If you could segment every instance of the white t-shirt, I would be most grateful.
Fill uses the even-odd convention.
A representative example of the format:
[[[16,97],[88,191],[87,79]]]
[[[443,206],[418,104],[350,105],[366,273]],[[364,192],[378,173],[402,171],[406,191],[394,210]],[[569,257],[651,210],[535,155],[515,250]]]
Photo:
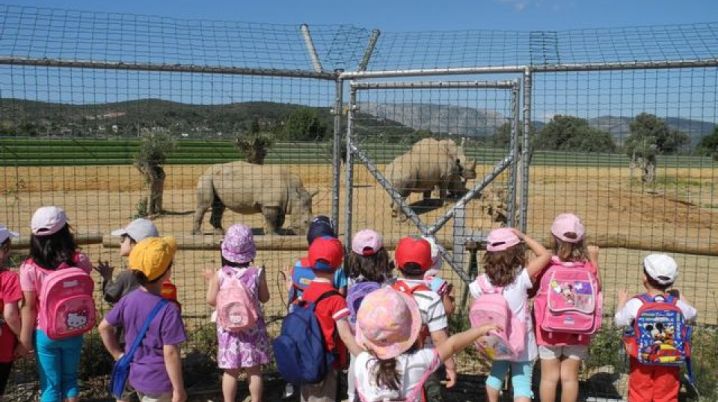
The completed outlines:
[[[427,325],[429,332],[433,332],[448,328],[448,321],[442,299],[438,294],[432,291],[417,290],[412,294],[418,305],[421,314],[422,322]],[[412,280],[403,278],[398,280],[404,282],[412,288],[421,285],[427,286],[425,280]],[[425,347],[433,346],[431,338],[425,339]]]
[[[523,352],[519,355],[517,361],[533,361],[537,356],[537,346],[533,329],[533,324],[531,315],[528,309],[528,290],[533,287],[533,283],[526,269],[522,268],[512,284],[504,287],[503,294],[509,307],[514,315],[526,323],[527,343],[526,347]],[[471,295],[477,299],[482,293],[477,279],[469,285]]]
[[[373,370],[377,363],[377,359],[367,352],[363,352],[357,356],[354,365],[355,384],[357,393],[363,402],[372,402],[402,400],[417,386],[422,386],[421,381],[423,376],[427,376],[433,372],[440,366],[441,362],[438,355],[433,348],[425,348],[415,352],[403,354],[397,357],[396,369],[399,374],[399,390],[393,390],[377,386]]]
[[[623,308],[615,313],[614,320],[616,326],[626,326],[631,325],[636,317],[639,310],[643,303],[640,299],[634,297],[627,301]],[[697,310],[692,306],[678,299],[676,306],[681,310],[686,321],[694,320],[697,315]]]

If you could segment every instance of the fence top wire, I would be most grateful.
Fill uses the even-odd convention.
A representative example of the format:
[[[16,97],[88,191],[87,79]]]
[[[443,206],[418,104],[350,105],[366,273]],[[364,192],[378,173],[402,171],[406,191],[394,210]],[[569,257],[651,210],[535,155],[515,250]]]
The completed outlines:
[[[135,64],[188,65],[194,66],[313,71],[312,60],[299,25],[255,23],[227,21],[178,19],[153,16],[0,5],[0,57]],[[368,66],[367,71],[383,71],[482,67],[563,65],[613,63],[692,61],[718,61],[718,23],[695,24],[553,31],[516,31],[482,30],[413,32],[387,32],[381,34]],[[369,29],[350,25],[309,25],[311,36],[324,72],[339,69],[353,71],[357,69],[367,47],[371,33]]]

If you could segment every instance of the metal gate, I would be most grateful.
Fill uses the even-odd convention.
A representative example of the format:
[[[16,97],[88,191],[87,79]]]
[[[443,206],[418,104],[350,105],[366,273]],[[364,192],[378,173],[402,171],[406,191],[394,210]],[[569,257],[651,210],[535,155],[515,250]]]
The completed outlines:
[[[356,157],[367,170],[369,183],[365,188],[377,187],[378,192],[387,194],[390,201],[397,205],[400,216],[414,224],[408,230],[418,230],[419,234],[436,238],[439,232],[453,218],[452,236],[444,235],[439,241],[450,246],[451,252],[443,251],[442,256],[461,280],[468,283],[471,279],[464,269],[465,243],[470,240],[480,242],[485,239],[486,230],[468,230],[465,209],[498,177],[507,170],[505,193],[508,224],[515,225],[517,200],[519,148],[519,106],[520,84],[518,80],[500,81],[365,82],[351,82],[346,137],[346,201],[345,231],[346,239],[351,239],[353,217],[358,216],[357,209],[364,208],[364,214],[379,219],[385,218],[385,208],[376,202],[383,197],[375,196],[375,204],[356,205],[354,188],[363,178],[357,179],[354,164]],[[422,218],[415,205],[404,199],[396,185],[389,180],[380,166],[394,159],[419,140],[427,137],[440,137],[453,140],[462,136],[460,148],[466,154],[465,163],[472,157],[476,160],[479,156],[491,160],[482,175],[477,175],[472,186],[467,186],[456,201],[449,201],[448,209],[443,205],[445,192],[440,187],[438,205],[429,205],[426,209],[445,209],[432,218]],[[477,144],[481,138],[498,138],[502,132],[509,137],[505,148],[488,153],[480,151],[479,147],[473,147],[467,154],[464,144]],[[389,236],[389,245],[399,237],[412,234],[400,226],[401,234],[395,237]],[[384,95],[383,102],[371,102],[371,96]],[[383,219],[382,226],[395,228],[396,224]],[[425,207],[426,198],[418,205]],[[428,95],[429,103],[424,102]]]

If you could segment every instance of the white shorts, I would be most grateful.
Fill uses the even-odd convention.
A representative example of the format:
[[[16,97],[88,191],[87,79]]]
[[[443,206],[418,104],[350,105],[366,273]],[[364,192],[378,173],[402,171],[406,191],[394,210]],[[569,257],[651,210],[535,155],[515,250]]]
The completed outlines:
[[[575,345],[553,346],[549,346],[539,345],[538,349],[540,358],[545,360],[558,359],[564,357],[576,360],[586,360],[588,356],[588,345]]]

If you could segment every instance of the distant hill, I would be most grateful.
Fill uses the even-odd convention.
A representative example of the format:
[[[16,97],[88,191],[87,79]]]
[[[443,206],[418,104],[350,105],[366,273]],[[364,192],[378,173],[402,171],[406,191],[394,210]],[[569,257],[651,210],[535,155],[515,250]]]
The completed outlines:
[[[691,146],[696,146],[703,136],[712,133],[716,124],[710,122],[680,118],[672,117],[663,118],[666,122],[668,126],[679,131],[687,134],[691,141]],[[630,134],[630,123],[633,117],[613,116],[601,116],[587,120],[590,126],[606,131],[612,134],[618,144],[622,144]]]

